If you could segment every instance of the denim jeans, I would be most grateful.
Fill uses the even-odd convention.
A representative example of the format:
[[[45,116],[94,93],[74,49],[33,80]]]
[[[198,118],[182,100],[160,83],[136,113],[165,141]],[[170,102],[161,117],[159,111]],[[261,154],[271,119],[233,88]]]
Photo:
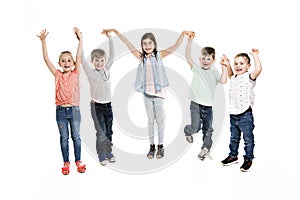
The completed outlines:
[[[186,136],[189,136],[198,132],[202,129],[203,136],[202,139],[203,141],[202,150],[205,146],[209,151],[212,145],[212,136],[213,130],[212,126],[213,118],[213,111],[211,106],[205,106],[191,101],[190,106],[191,120],[191,124],[185,126],[184,131]]]
[[[144,102],[148,118],[148,130],[150,143],[152,144],[156,143],[154,141],[154,122],[156,121],[158,129],[158,142],[159,144],[163,144],[164,140],[165,119],[165,114],[163,106],[164,106],[164,100],[163,98],[147,95],[145,93],[144,98]]]
[[[253,152],[254,148],[254,137],[253,130],[255,126],[254,124],[254,120],[251,108],[248,109],[248,110],[241,114],[235,115],[230,114],[230,129],[231,133],[230,142],[230,146],[229,144],[230,151],[229,155],[232,157],[237,157],[238,154],[239,144],[241,137],[241,133],[243,133],[243,137],[245,145],[244,149],[245,153],[244,158],[247,158],[251,160],[254,158]]]
[[[92,101],[91,102],[90,104],[91,108],[91,113],[96,131],[96,150],[99,157],[105,158],[107,154],[112,152],[112,140],[113,130],[112,132],[113,116],[112,107],[110,102],[108,103],[103,104]]]
[[[81,158],[81,145],[80,132],[80,128],[81,116],[79,106],[72,106],[68,107],[56,106],[56,119],[60,135],[60,144],[64,163],[65,162],[69,162],[69,126],[71,130],[71,136],[73,143],[74,146],[75,162],[80,160]]]

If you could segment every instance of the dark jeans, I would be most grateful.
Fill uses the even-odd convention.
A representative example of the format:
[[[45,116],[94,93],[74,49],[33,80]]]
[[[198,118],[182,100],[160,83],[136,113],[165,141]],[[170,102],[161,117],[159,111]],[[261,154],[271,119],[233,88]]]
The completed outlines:
[[[243,137],[245,145],[244,149],[245,153],[244,158],[247,158],[251,160],[255,157],[254,156],[253,152],[255,144],[254,143],[254,137],[253,130],[255,126],[254,124],[254,120],[251,107],[248,110],[241,114],[235,115],[230,114],[230,129],[231,133],[230,142],[230,146],[229,144],[230,151],[229,155],[232,157],[237,157],[238,154],[239,144],[241,137],[241,133],[243,133]]]
[[[69,126],[71,130],[71,137],[73,142],[75,157],[75,162],[80,160],[81,158],[81,145],[80,132],[80,128],[81,116],[79,106],[72,106],[68,107],[56,106],[56,119],[60,135],[60,142],[61,150],[64,162],[69,162]]]
[[[213,130],[212,126],[213,118],[213,114],[212,107],[210,106],[204,106],[195,102],[191,101],[190,105],[191,119],[191,124],[186,126],[185,125],[184,131],[186,136],[189,136],[198,132],[202,129],[203,136],[202,140],[203,140],[202,150],[205,146],[209,151],[212,145],[212,136]]]
[[[112,129],[113,119],[113,115],[111,103],[104,103],[106,104],[97,103],[93,101],[92,100],[90,104],[91,106],[91,113],[96,131],[96,146],[97,154],[100,155],[105,155],[105,157],[107,153],[111,153],[112,149],[112,136],[113,132]]]

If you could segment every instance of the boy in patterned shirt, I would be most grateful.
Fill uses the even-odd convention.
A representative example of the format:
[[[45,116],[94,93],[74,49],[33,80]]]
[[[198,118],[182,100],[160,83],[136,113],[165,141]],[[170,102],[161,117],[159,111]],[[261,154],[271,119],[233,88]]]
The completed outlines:
[[[241,134],[243,132],[243,137],[245,144],[244,151],[245,149],[244,162],[240,168],[244,172],[248,171],[252,164],[254,145],[254,137],[253,133],[254,125],[254,120],[252,110],[254,102],[254,94],[253,89],[256,82],[256,78],[260,75],[262,68],[258,55],[259,51],[258,49],[252,49],[251,55],[253,56],[255,68],[251,73],[248,71],[251,65],[249,56],[245,53],[241,53],[235,56],[234,62],[233,72],[228,59],[224,54],[221,64],[226,66],[228,70],[228,76],[231,80],[229,95],[229,100],[230,124],[230,128],[231,134],[229,147],[230,151],[228,157],[221,161],[224,166],[230,165],[238,162],[238,151]]]

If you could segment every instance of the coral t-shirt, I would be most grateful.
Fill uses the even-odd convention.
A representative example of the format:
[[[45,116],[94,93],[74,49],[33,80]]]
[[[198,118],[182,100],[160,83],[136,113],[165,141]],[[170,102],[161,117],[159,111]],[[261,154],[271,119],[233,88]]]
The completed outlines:
[[[75,106],[79,106],[80,100],[79,76],[78,70],[74,70],[70,72],[66,73],[61,72],[60,70],[56,70],[55,75],[55,100],[56,105],[62,105],[69,104]]]

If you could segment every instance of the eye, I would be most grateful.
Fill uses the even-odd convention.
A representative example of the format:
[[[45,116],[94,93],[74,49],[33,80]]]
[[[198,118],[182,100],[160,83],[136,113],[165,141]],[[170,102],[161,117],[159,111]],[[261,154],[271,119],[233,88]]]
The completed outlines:
[[[71,62],[70,58],[69,60],[68,58],[68,62]]]

